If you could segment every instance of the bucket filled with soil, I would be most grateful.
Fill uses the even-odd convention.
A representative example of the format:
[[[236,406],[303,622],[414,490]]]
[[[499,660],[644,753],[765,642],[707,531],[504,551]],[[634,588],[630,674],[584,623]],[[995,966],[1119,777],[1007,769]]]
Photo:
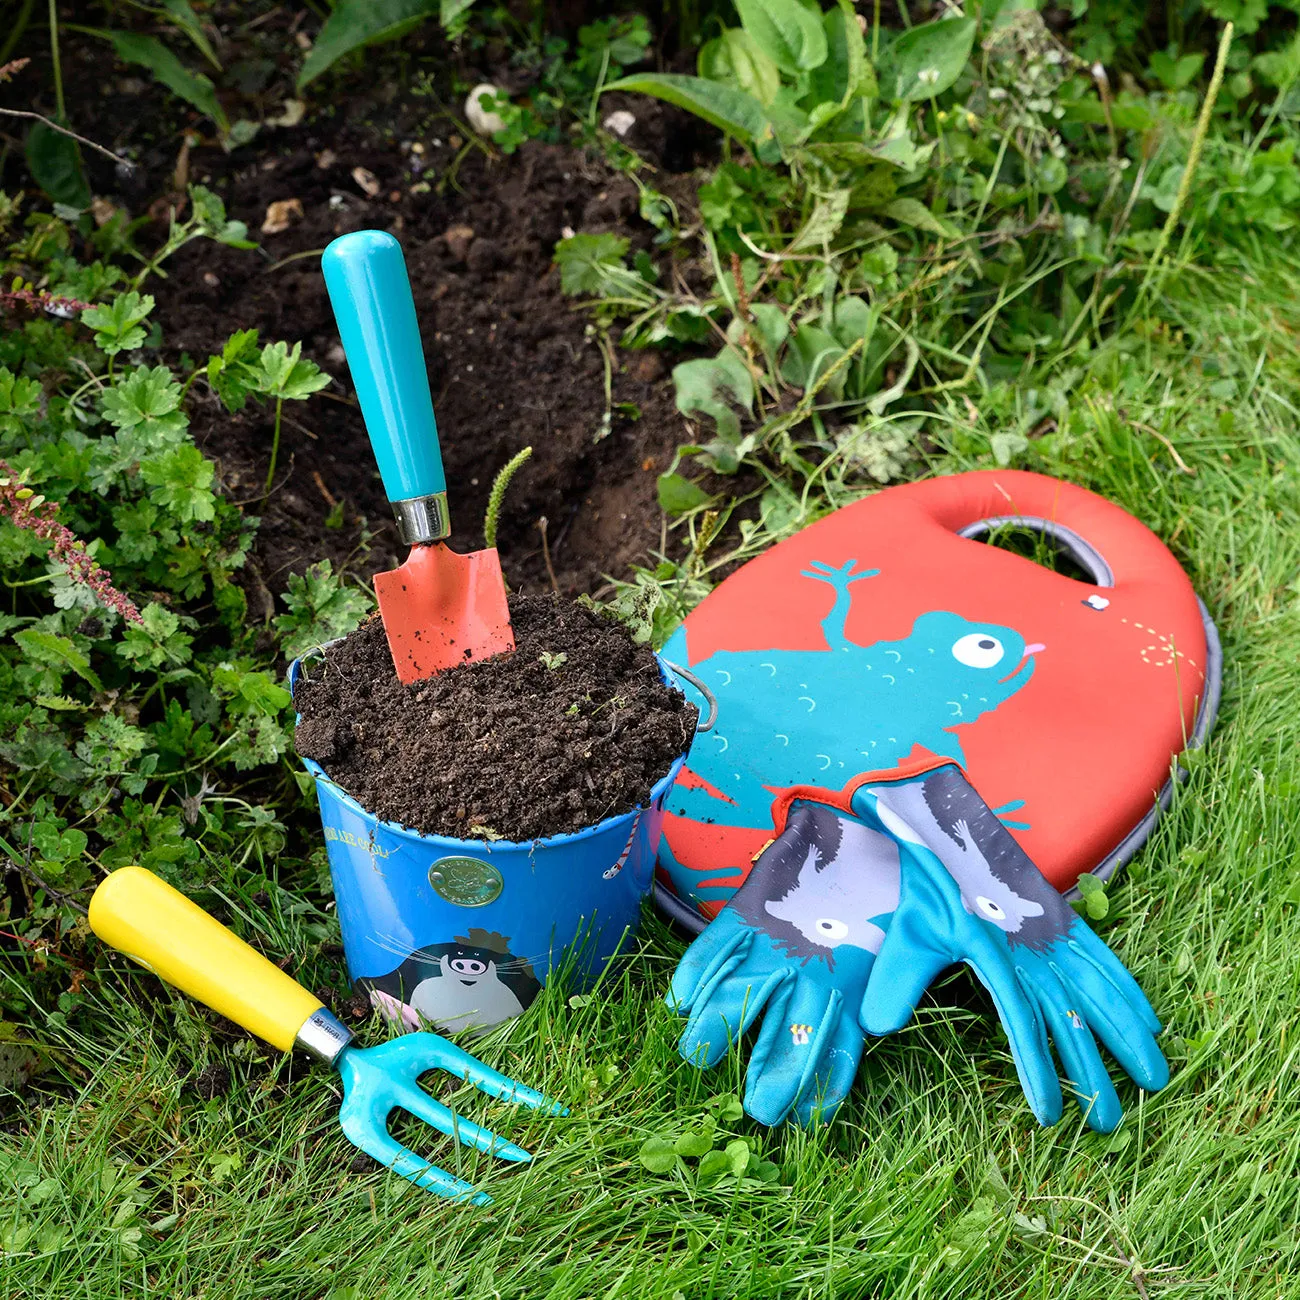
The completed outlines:
[[[677,777],[698,718],[653,652],[594,610],[542,596],[515,596],[510,603],[516,650],[408,684],[399,682],[379,617],[289,668],[297,715],[296,747],[316,784],[349,973],[382,1011],[414,1028],[423,1022],[452,1030],[486,1027],[525,1010],[551,972],[566,958],[579,979],[592,979],[638,922],[641,902],[652,883],[666,794]]]

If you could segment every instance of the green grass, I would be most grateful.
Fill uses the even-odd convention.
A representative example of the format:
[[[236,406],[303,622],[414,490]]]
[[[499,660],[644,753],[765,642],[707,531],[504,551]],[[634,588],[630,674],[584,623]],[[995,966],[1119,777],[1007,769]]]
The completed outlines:
[[[571,1106],[569,1117],[549,1120],[456,1090],[454,1104],[539,1154],[533,1167],[514,1171],[410,1126],[399,1133],[446,1167],[480,1182],[497,1200],[487,1211],[453,1207],[377,1170],[359,1170],[333,1118],[338,1096],[333,1076],[267,1052],[120,960],[86,980],[83,1003],[66,1018],[30,1000],[23,1033],[53,1048],[50,1067],[22,1096],[0,1095],[0,1297],[356,1298],[685,1296],[1274,1297],[1300,1292],[1300,963],[1296,959],[1300,786],[1300,356],[1300,280],[1271,258],[1170,274],[1161,319],[1092,354],[1073,353],[1057,376],[1069,407],[1057,428],[1016,462],[1090,485],[1136,513],[1172,544],[1219,623],[1227,659],[1221,722],[1148,847],[1116,886],[1103,932],[1164,1016],[1173,1082],[1144,1100],[1126,1084],[1127,1121],[1111,1138],[1089,1133],[1073,1112],[1051,1131],[1033,1124],[989,1006],[964,974],[947,979],[906,1032],[873,1045],[840,1122],[816,1133],[726,1124],[781,1170],[773,1186],[746,1189],[648,1173],[636,1154],[647,1136],[686,1128],[714,1095],[743,1089],[739,1057],[704,1075],[676,1057],[677,1022],[660,1000],[683,943],[650,917],[638,946],[586,1000],[553,983],[526,1016],[478,1041],[474,1051]],[[320,955],[321,913],[283,892],[266,905],[235,899],[272,954],[312,953],[299,975],[310,986],[340,980],[337,962]],[[988,437],[1016,419],[1017,389],[998,389],[948,412],[949,467],[990,463]],[[193,1088],[199,1069],[216,1061],[232,1070],[230,1090],[207,1102]],[[21,961],[0,976],[22,988]]]

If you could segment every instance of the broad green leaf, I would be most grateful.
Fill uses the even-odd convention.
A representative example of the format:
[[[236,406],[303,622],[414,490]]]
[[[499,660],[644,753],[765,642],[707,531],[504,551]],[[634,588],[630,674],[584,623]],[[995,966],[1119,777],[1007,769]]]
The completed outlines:
[[[795,0],[735,0],[735,7],[744,29],[781,70],[793,76],[819,67],[828,57],[826,34],[819,16]]]
[[[117,295],[110,305],[96,305],[82,311],[81,321],[96,331],[96,345],[107,355],[111,356],[138,348],[144,343],[146,335],[142,323],[154,308],[155,300],[151,295],[142,295],[135,291]]]
[[[184,66],[172,51],[156,38],[125,31],[107,30],[94,33],[111,41],[119,58],[147,68],[157,80],[213,121],[224,135],[229,129],[229,121],[217,98],[213,84],[205,75],[192,73]]]
[[[770,131],[769,119],[763,104],[753,96],[735,87],[697,77],[675,74],[655,74],[645,73],[623,78],[610,84],[606,89],[648,94],[685,109],[745,143],[752,145]]]
[[[774,538],[782,536],[793,530],[804,517],[805,509],[799,497],[787,487],[775,485],[764,490],[760,499],[760,520],[767,533]]]
[[[38,628],[31,628],[14,633],[14,639],[27,659],[60,672],[72,671],[97,690],[102,689],[102,684],[96,674],[91,670],[89,657],[75,645],[70,638]]]
[[[949,88],[957,79],[970,56],[977,25],[974,18],[950,18],[919,25],[902,34],[894,43],[889,53],[889,64],[892,80],[887,83],[895,100],[906,102],[933,98]]]
[[[281,638],[281,649],[286,658],[294,659],[309,649],[350,633],[372,609],[372,602],[360,588],[345,585],[340,577],[334,574],[330,560],[323,560],[308,567],[305,576],[290,575],[288,589],[283,598],[289,612],[278,616],[272,621]]]
[[[57,202],[79,209],[88,207],[92,199],[77,144],[73,139],[43,122],[36,122],[28,133],[26,144],[26,160],[32,176],[48,197]]]
[[[220,695],[228,698],[228,712],[235,716],[245,717],[260,716],[271,718],[280,713],[293,699],[290,691],[281,686],[267,672],[246,670],[226,662],[213,671],[212,685]]]
[[[818,199],[811,214],[786,251],[795,252],[810,248],[821,250],[835,238],[843,223],[848,208],[849,190],[843,189],[829,192]]]
[[[681,515],[708,503],[710,498],[696,483],[675,472],[660,474],[657,482],[658,498],[661,508],[669,515]]]
[[[88,706],[82,702],[65,695],[49,695],[44,694],[36,696],[36,703],[41,707],[58,712],[77,712],[85,710]]]
[[[853,187],[850,192],[849,209],[855,212],[876,212],[888,204],[896,194],[898,178],[897,169],[878,160],[874,160],[866,165],[855,170]]]
[[[728,1142],[724,1150],[732,1174],[737,1177],[743,1176],[748,1168],[751,1156],[749,1144],[745,1138],[739,1137]]]
[[[846,348],[860,339],[870,341],[880,314],[880,307],[872,307],[859,296],[848,296],[837,300],[833,310],[831,331],[839,342]]]
[[[142,623],[128,624],[123,631],[123,641],[115,648],[117,656],[131,663],[138,669],[157,669],[166,664],[177,667],[189,661],[192,638],[180,629],[180,616],[155,602],[150,602],[142,612]]]
[[[561,272],[561,286],[564,293],[574,296],[584,294],[599,295],[617,287],[611,283],[620,271],[627,273],[624,260],[629,248],[629,239],[609,233],[592,234],[581,233],[562,239],[556,244],[553,257]]]
[[[1103,920],[1109,913],[1109,903],[1104,884],[1098,877],[1090,873],[1082,873],[1078,879],[1076,886],[1082,898],[1088,917],[1093,920]]]
[[[304,400],[330,383],[330,377],[319,370],[314,361],[301,359],[301,342],[295,342],[291,349],[287,343],[280,341],[263,347],[260,359],[257,388],[269,396],[291,400]]]
[[[918,146],[911,137],[910,126],[911,113],[907,104],[902,104],[897,109],[878,138],[865,147],[868,155],[877,159],[888,162],[904,171],[915,171],[925,165],[936,146],[935,141]]]
[[[828,50],[827,58],[810,76],[808,99],[815,103],[833,103],[843,108],[856,96],[875,98],[878,92],[875,74],[867,57],[864,40],[850,0],[839,0],[839,5],[826,13],[823,21]]]
[[[815,134],[826,124],[840,117],[843,111],[838,101],[827,100],[815,104],[808,114],[808,121],[806,131],[806,136],[810,137]]]
[[[806,324],[799,327],[792,335],[782,367],[782,376],[791,385],[806,390],[812,388],[820,377],[842,356],[845,350],[833,335],[818,326]],[[838,400],[842,395],[845,376],[841,370],[828,383],[822,391],[830,400]]]
[[[32,842],[40,856],[49,861],[66,862],[81,856],[87,846],[88,838],[85,832],[75,828],[61,832],[57,825],[49,822],[37,823],[31,833]]]
[[[197,16],[194,12],[187,0],[161,0],[162,6],[176,24],[180,28],[218,73],[224,69],[212,48]]]
[[[441,26],[445,29],[451,29],[458,23],[474,4],[476,0],[440,0],[439,7],[439,19]]]
[[[990,436],[990,447],[998,465],[1004,467],[1010,465],[1013,459],[1029,447],[1028,440],[1020,432],[999,432]]]
[[[685,415],[707,415],[714,419],[719,436],[725,440],[738,441],[740,437],[740,423],[734,407],[742,407],[747,413],[752,409],[753,383],[745,362],[734,349],[726,348],[714,358],[706,358],[679,363],[672,372],[678,410]]]
[[[679,1158],[674,1148],[673,1142],[664,1137],[656,1135],[649,1138],[642,1144],[638,1154],[641,1163],[649,1172],[662,1175],[667,1173],[676,1167]]]
[[[250,249],[256,247],[255,243],[246,239],[247,227],[245,223],[227,218],[223,201],[215,193],[203,186],[195,184],[188,187],[192,208],[192,218],[200,232],[223,244],[242,249]]]
[[[213,464],[205,459],[197,447],[188,443],[168,448],[163,455],[141,462],[140,476],[152,488],[150,499],[184,522],[211,522],[215,517],[215,497],[210,488],[215,472]]]
[[[760,140],[755,152],[760,161],[768,163],[777,161],[782,151],[788,151],[806,139],[811,134],[813,121],[811,115],[800,106],[795,90],[788,86],[783,86],[767,110],[773,138]],[[836,106],[830,105],[826,108],[833,117],[838,110]],[[779,142],[780,150],[773,148]]]
[[[442,12],[442,0],[340,0],[324,24],[300,71],[296,84],[299,92],[342,57],[371,44],[396,40],[429,18]]]
[[[0,434],[20,434],[26,428],[25,417],[34,417],[40,413],[42,390],[39,381],[30,377],[15,374],[6,367],[0,366]]]
[[[770,358],[774,358],[789,336],[790,331],[788,321],[782,308],[772,303],[755,303],[751,305],[752,328],[758,335],[764,351]]]
[[[944,238],[954,239],[961,235],[951,224],[938,217],[917,199],[908,197],[897,197],[884,207],[884,214],[903,224],[932,233]]]
[[[732,1166],[730,1158],[724,1150],[711,1150],[701,1158],[697,1171],[697,1180],[701,1186],[707,1186],[732,1173]]]
[[[739,28],[727,28],[719,36],[701,48],[698,58],[698,69],[700,76],[712,81],[726,83],[750,94],[764,105],[770,105],[781,88],[780,72],[774,61],[764,52],[747,32]]]
[[[876,337],[876,329],[881,312],[879,305],[871,306],[859,296],[847,296],[836,301],[831,317],[830,330],[839,343],[846,348],[861,340],[863,346],[850,362],[845,381],[845,396],[854,399],[861,399],[873,392],[879,385],[884,359],[891,349],[888,343]]]
[[[1050,153],[1045,153],[1033,169],[1033,180],[1041,193],[1054,194],[1060,191],[1069,179],[1068,167],[1063,160]]]
[[[862,346],[850,362],[844,381],[844,396],[860,401],[879,389],[885,361],[897,345],[875,333],[880,320],[880,304],[870,307],[860,298],[850,296],[837,301],[831,317],[831,332],[844,347],[850,347],[861,340]]]
[[[690,1158],[700,1158],[713,1149],[714,1124],[711,1120],[701,1128],[690,1130],[677,1137],[673,1148],[677,1155]]]
[[[711,1098],[707,1104],[710,1109],[714,1111],[722,1122],[729,1123],[740,1120],[744,1114],[742,1102],[735,1094],[718,1094]]]
[[[148,434],[160,432],[176,434],[182,431],[188,423],[186,416],[178,409],[181,399],[181,386],[175,381],[169,368],[163,365],[151,368],[141,365],[104,392],[101,398],[101,409],[106,419],[119,430],[138,428]]]
[[[1158,51],[1150,57],[1150,70],[1168,89],[1177,90],[1184,88],[1199,74],[1205,58],[1204,53],[1195,53],[1177,57],[1165,51]]]

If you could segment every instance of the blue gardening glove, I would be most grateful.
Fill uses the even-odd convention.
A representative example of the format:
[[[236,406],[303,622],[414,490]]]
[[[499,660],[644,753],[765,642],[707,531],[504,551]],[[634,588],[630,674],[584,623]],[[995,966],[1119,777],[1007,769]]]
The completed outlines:
[[[909,1021],[924,990],[947,965],[966,962],[991,994],[1008,1037],[1026,1099],[1042,1124],[1053,1124],[1062,1117],[1062,1092],[1049,1047],[1050,1037],[1091,1128],[1108,1133],[1118,1124],[1123,1111],[1094,1039],[1100,1040],[1139,1087],[1156,1092],[1169,1081],[1168,1066],[1154,1039],[1162,1026],[1132,976],[1043,876],[955,765],[946,765],[916,779],[861,787],[853,797],[853,809],[890,832],[901,848],[900,901],[880,950],[861,1007],[861,1025],[874,1036],[895,1032]]]
[[[885,937],[883,928],[898,902],[900,858],[892,838],[822,804],[795,803],[780,836],[765,849],[742,886],[685,954],[673,977],[668,1004],[690,1018],[678,1045],[683,1058],[704,1068],[716,1064],[761,1015],[764,1021],[750,1057],[744,1102],[746,1112],[763,1124],[776,1125],[792,1114],[801,1124],[831,1118],[852,1086],[865,1042],[857,1017],[874,959]]]

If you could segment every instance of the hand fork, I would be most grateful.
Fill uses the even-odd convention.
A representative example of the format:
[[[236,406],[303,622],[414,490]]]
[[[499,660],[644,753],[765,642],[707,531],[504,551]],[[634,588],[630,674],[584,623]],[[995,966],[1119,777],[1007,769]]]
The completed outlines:
[[[386,1127],[393,1109],[403,1109],[442,1133],[504,1160],[521,1163],[532,1160],[528,1151],[457,1115],[422,1089],[416,1080],[425,1072],[437,1068],[471,1083],[482,1092],[555,1115],[567,1109],[491,1068],[437,1034],[420,1032],[365,1049],[352,1045],[353,1034],[309,992],[179,892],[142,867],[130,866],[111,873],[97,888],[89,908],[90,927],[104,941],[176,987],[280,1049],[300,1047],[338,1070],[345,1091],[338,1118],[347,1138],[380,1163],[427,1190],[476,1205],[491,1204],[491,1197],[430,1163],[395,1140]]]

